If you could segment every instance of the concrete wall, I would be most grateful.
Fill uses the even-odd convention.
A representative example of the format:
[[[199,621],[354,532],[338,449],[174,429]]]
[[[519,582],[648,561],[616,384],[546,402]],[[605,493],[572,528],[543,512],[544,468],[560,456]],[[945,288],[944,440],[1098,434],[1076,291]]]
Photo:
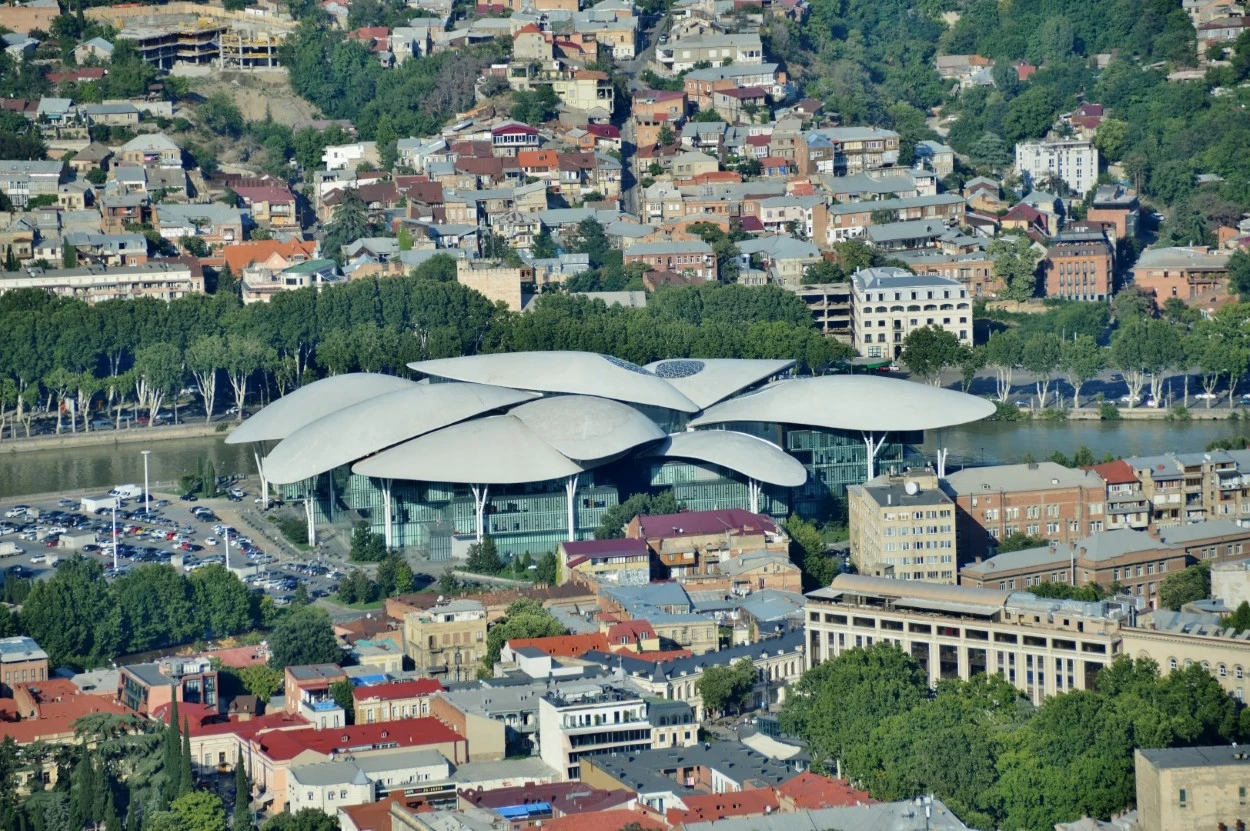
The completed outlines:
[[[503,723],[479,714],[465,712],[455,707],[452,703],[442,696],[435,696],[430,701],[430,715],[438,719],[465,737],[468,743],[468,754],[473,761],[495,761],[504,759],[506,755],[506,729]]]

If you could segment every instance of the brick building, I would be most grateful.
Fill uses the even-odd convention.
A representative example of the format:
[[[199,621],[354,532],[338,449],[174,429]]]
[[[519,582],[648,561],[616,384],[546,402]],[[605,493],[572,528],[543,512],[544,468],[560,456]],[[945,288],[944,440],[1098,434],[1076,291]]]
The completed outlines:
[[[14,693],[14,685],[27,682],[43,681],[47,678],[48,664],[48,654],[32,639],[24,635],[0,639],[0,670],[3,674],[0,686],[0,693],[7,697],[12,697]]]
[[[1063,299],[1106,302],[1113,292],[1113,273],[1114,250],[1102,231],[1072,230],[1063,232],[1053,238],[1042,263],[1046,296]]]

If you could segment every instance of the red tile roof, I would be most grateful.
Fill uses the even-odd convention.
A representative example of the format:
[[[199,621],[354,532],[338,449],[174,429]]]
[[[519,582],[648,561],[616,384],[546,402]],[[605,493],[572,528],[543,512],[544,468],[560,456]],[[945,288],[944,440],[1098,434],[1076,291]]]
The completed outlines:
[[[816,810],[825,808],[849,806],[860,804],[877,804],[868,794],[852,787],[844,780],[826,777],[807,771],[791,779],[776,789],[779,796],[789,798],[799,810]]]
[[[241,646],[239,647],[211,650],[199,653],[200,657],[217,660],[224,666],[234,668],[242,668],[267,662],[269,656],[267,649],[259,646]]]
[[[538,649],[552,657],[577,658],[591,651],[608,652],[609,648],[607,637],[601,633],[514,639],[507,642],[514,652],[520,648],[529,647]]]
[[[1138,482],[1138,478],[1129,464],[1122,460],[1119,460],[1086,467],[1085,470],[1092,472],[1108,484],[1128,484]]]
[[[616,554],[646,555],[647,549],[644,541],[626,538],[616,539],[575,541],[563,542],[560,545],[569,556],[604,556]]]
[[[105,696],[84,694],[69,680],[56,678],[37,682],[13,685],[14,695],[12,709],[4,708],[5,721],[0,721],[0,737],[11,737],[19,744],[69,737],[74,734],[74,722],[87,715],[101,713],[124,715],[130,712],[125,706]],[[6,719],[25,714],[26,719],[14,722]],[[23,707],[28,708],[22,713],[17,711]]]
[[[386,701],[403,699],[423,695],[428,695],[442,691],[444,688],[438,679],[417,679],[415,680],[358,687],[353,689],[353,699],[358,702],[371,700]]]
[[[573,815],[543,821],[543,831],[585,831],[589,828],[595,831],[615,831],[635,822],[645,831],[667,831],[669,825],[640,810],[610,810],[596,813],[593,818],[581,815]],[[593,825],[589,822],[593,819]]]
[[[739,509],[722,509],[705,511],[688,511],[675,514],[639,516],[639,525],[643,538],[699,535],[729,532],[734,533],[777,533],[777,527],[773,520],[766,516]]]
[[[585,131],[599,138],[614,139],[621,139],[620,129],[615,126],[607,124],[588,124],[585,128]]]
[[[278,203],[293,202],[295,198],[289,189],[275,185],[266,186],[240,186],[233,188],[234,192],[247,203],[263,202]]]
[[[516,123],[509,123],[511,124],[502,125],[491,130],[491,136],[512,135],[518,134],[531,135],[538,135],[538,130],[527,125]]]
[[[606,808],[619,807],[627,804],[636,798],[635,792],[620,789],[609,791],[589,787],[580,782],[556,782],[494,789],[472,788],[458,791],[459,797],[469,804],[493,810],[538,802],[546,802],[551,804],[556,814],[588,814]]]
[[[286,242],[267,240],[237,243],[225,247],[222,252],[226,261],[236,276],[249,265],[267,259],[275,253],[288,260],[293,258],[308,259],[313,257],[317,245],[315,241],[304,241],[292,239]]]
[[[758,789],[718,794],[703,794],[692,796],[683,796],[682,800],[687,806],[687,810],[669,809],[666,818],[672,824],[716,821],[724,818],[756,816],[778,811],[779,805],[777,796],[772,790]]]
[[[609,627],[607,634],[608,641],[614,645],[633,642],[640,638],[651,639],[657,637],[656,632],[648,621],[639,619],[619,622]]]
[[[327,756],[354,748],[370,748],[379,746],[412,747],[463,741],[464,737],[434,718],[412,718],[372,724],[354,725],[345,727],[270,733],[257,737],[261,750],[272,759],[282,761],[291,759],[306,751],[312,751]]]

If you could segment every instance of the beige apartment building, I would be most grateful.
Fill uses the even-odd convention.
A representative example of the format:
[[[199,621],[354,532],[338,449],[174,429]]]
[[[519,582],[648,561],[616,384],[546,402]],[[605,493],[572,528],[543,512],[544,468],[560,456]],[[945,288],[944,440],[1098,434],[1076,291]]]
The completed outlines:
[[[30,288],[43,290],[59,296],[76,298],[92,304],[109,299],[132,299],[138,297],[152,297],[166,301],[204,292],[203,274],[200,268],[175,259],[168,259],[139,265],[111,267],[94,266],[49,270],[30,268],[13,272],[0,272],[0,295],[10,291]]]
[[[1250,750],[1233,745],[1162,749],[1137,749],[1134,756],[1138,817],[1138,827],[1145,831],[1210,831],[1214,829],[1243,829],[1250,814]]]
[[[860,574],[907,580],[921,580],[954,584],[958,577],[954,501],[939,489],[937,476],[929,470],[909,470],[902,476],[881,475],[863,484],[848,486],[848,503],[851,559]]]
[[[479,662],[486,652],[487,615],[485,606],[480,601],[460,599],[435,606],[427,610],[410,612],[404,616],[404,642],[407,656],[413,660],[418,671],[446,682],[466,681],[475,678]]]
[[[919,276],[902,269],[887,266],[860,270],[852,276],[852,326],[855,349],[864,357],[893,359],[899,357],[908,336],[912,331],[928,327],[940,328],[953,334],[961,344],[972,345],[972,309],[966,286],[956,280],[937,276]]]

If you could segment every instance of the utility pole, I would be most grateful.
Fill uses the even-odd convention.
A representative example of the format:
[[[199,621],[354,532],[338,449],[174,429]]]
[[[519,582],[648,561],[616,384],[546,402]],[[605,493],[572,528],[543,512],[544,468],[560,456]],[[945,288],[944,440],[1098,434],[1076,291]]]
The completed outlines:
[[[145,514],[150,520],[151,511],[149,481],[149,460],[150,450],[143,450],[141,453],[143,457],[144,465],[144,486],[145,508]]]

